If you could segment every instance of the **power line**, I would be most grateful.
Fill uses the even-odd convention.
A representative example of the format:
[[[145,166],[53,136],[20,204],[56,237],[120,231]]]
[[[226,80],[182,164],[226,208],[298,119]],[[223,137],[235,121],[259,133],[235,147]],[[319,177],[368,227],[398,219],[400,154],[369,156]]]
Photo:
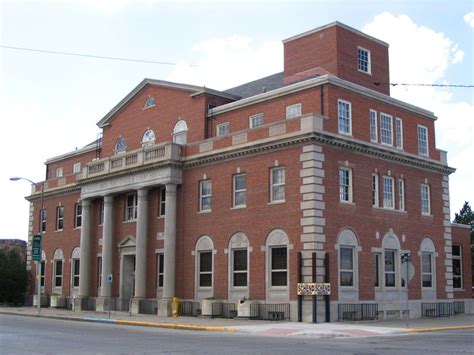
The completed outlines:
[[[15,50],[35,52],[50,54],[65,55],[82,57],[99,59],[112,60],[143,63],[165,65],[176,66],[179,64],[172,62],[167,62],[146,60],[126,58],[119,57],[103,56],[88,54],[69,52],[55,51],[38,49],[19,47],[0,45],[0,48]],[[197,67],[197,65],[189,64],[184,64],[182,65],[193,67]]]
[[[413,83],[386,83],[374,82],[374,85],[378,86],[381,85],[402,86],[415,86],[436,87],[444,87],[463,88],[473,88],[474,86],[474,85],[454,84],[433,84]]]

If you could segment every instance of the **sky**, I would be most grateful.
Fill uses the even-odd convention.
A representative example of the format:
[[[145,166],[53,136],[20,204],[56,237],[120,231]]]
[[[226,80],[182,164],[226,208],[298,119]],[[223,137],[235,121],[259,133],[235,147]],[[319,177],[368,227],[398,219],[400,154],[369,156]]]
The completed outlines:
[[[10,177],[19,176],[38,182],[45,178],[45,160],[82,147],[93,141],[100,131],[96,124],[124,97],[145,78],[158,79],[205,86],[213,89],[222,90],[278,72],[283,70],[283,51],[282,40],[334,21],[339,21],[389,43],[391,83],[404,83],[474,85],[474,2],[470,0],[384,0],[241,1],[75,0],[0,0],[0,147],[1,151],[0,192],[3,200],[0,206],[0,239],[14,238],[27,240],[29,203],[23,198],[31,193],[27,181],[11,182]],[[436,148],[448,151],[448,164],[458,170],[450,178],[451,215],[459,211],[466,200],[474,205],[474,89],[431,86],[397,86],[391,88],[391,96],[433,112],[438,118],[436,122]],[[163,64],[113,60],[5,48],[12,47],[159,62]]]

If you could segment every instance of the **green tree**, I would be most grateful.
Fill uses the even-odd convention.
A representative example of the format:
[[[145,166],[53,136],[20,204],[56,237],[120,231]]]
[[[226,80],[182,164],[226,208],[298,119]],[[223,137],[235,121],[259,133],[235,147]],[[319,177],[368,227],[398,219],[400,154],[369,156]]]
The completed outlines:
[[[465,201],[465,202],[459,213],[455,213],[455,217],[453,221],[455,223],[470,225],[472,226],[474,223],[474,213],[473,213],[468,201]]]
[[[12,249],[8,251],[0,251],[0,303],[5,303],[15,305],[23,304],[28,280],[28,275],[25,262],[18,251]]]

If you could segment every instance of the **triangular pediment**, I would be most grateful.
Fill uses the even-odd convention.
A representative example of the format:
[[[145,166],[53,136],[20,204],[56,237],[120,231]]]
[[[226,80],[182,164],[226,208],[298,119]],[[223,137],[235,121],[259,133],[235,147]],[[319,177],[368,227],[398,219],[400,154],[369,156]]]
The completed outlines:
[[[136,245],[136,243],[135,238],[131,237],[127,237],[118,244],[119,248],[131,247],[135,247]]]

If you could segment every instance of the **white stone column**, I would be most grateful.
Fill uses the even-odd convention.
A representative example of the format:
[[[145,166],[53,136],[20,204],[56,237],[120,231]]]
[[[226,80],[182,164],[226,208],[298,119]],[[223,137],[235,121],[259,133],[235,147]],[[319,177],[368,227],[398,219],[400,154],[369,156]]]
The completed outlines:
[[[158,305],[158,315],[163,316],[171,316],[171,301],[175,294],[175,280],[176,258],[176,194],[177,186],[174,184],[166,184],[166,202],[164,230],[164,273],[163,298]]]
[[[90,230],[91,208],[91,199],[82,200],[82,220],[80,240],[80,263],[79,286],[79,297],[90,297],[90,265],[91,261],[90,240]]]
[[[146,277],[147,255],[147,236],[148,204],[148,190],[144,189],[140,189],[138,192],[138,205],[136,229],[136,235],[135,280],[135,298],[146,298]]]
[[[112,287],[111,283],[107,282],[107,276],[112,273],[112,264],[113,242],[113,205],[114,195],[108,195],[104,197],[104,218],[103,225],[102,248],[102,269],[101,286],[100,297],[107,297],[111,296],[111,291]]]

